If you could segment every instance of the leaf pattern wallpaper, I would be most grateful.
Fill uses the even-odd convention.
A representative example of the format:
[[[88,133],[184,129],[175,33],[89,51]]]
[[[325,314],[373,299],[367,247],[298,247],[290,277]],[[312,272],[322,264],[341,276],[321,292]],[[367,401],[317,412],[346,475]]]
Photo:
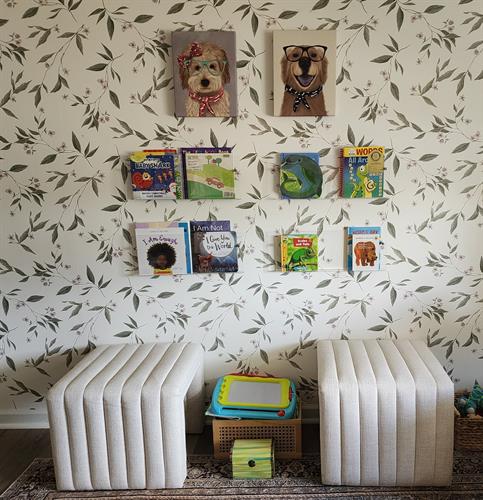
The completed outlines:
[[[7,415],[45,413],[44,400],[47,389],[87,352],[101,343],[195,340],[206,349],[206,377],[209,382],[224,373],[240,370],[292,376],[308,399],[316,386],[315,343],[318,338],[420,338],[426,340],[459,387],[468,385],[482,373],[481,324],[482,239],[483,13],[481,0],[313,0],[309,1],[219,0],[0,0],[0,191],[1,217],[0,270],[0,413]],[[139,148],[233,145],[237,161],[238,199],[215,201],[135,201],[130,198],[126,155]],[[152,278],[137,277],[132,223],[177,219],[230,219],[239,236],[241,273]],[[173,30],[236,30],[239,113],[235,118],[175,118],[170,42]],[[322,118],[274,117],[272,31],[290,29],[337,29],[337,116]],[[371,143],[386,146],[386,190],[383,199],[349,201],[338,197],[338,149],[343,145]],[[324,251],[330,228],[341,231],[348,225],[381,225],[385,244],[385,270],[371,274],[332,270]],[[277,188],[280,151],[319,151],[324,178],[321,200],[281,200]],[[329,270],[310,273],[281,274],[275,268],[274,235],[298,231],[319,233],[320,259]]]

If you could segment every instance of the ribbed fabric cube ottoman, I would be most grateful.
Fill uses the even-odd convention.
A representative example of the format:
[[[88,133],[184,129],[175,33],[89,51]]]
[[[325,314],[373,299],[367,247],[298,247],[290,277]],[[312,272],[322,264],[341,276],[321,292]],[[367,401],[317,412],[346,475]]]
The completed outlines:
[[[422,341],[404,340],[320,340],[317,345],[321,452],[321,483],[335,485],[356,485],[413,486],[450,484],[452,475],[454,410],[453,405],[453,384],[435,357]]]
[[[185,432],[202,432],[204,421],[204,405],[203,350],[200,345],[192,343],[159,343],[157,344],[99,346],[86,356],[49,390],[47,399],[56,482],[58,490],[91,490],[176,488],[182,486],[186,477],[187,465]]]

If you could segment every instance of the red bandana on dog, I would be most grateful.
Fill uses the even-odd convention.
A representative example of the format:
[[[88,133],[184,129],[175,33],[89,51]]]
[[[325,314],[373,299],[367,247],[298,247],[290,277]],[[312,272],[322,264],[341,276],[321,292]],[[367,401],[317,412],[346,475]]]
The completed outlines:
[[[202,50],[201,45],[197,42],[192,42],[190,48],[190,50],[189,54],[182,54],[177,57],[177,61],[179,66],[182,68],[184,68],[186,64],[186,61],[190,61],[193,57],[198,57],[202,55]]]
[[[195,101],[199,102],[199,116],[202,117],[207,109],[214,117],[215,113],[211,106],[213,104],[218,102],[223,97],[224,93],[224,89],[220,87],[220,90],[214,95],[205,96],[193,91],[189,90],[189,97]]]

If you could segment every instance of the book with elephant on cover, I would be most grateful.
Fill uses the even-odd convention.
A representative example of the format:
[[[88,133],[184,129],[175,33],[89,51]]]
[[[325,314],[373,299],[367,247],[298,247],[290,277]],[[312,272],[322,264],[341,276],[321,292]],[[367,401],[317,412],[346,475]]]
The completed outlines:
[[[381,261],[383,245],[381,238],[381,227],[349,227],[347,230],[347,255],[348,259],[347,263],[349,271],[362,271],[369,272],[381,270]]]
[[[283,272],[293,271],[298,272],[318,271],[318,238],[316,234],[289,234],[287,235],[282,235],[280,240],[281,248],[281,268]]]
[[[384,147],[380,146],[370,146],[356,147],[352,146],[342,148],[341,152],[340,179],[340,195],[344,198],[377,198],[384,196]]]

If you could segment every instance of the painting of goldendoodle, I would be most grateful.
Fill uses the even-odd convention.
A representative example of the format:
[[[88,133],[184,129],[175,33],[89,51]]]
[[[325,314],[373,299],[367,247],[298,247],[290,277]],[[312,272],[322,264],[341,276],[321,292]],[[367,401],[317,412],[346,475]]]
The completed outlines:
[[[273,31],[274,79],[274,115],[279,116],[326,116],[335,114],[335,92],[336,30],[327,30],[307,31],[299,30],[297,31]]]
[[[235,32],[221,31],[209,31],[203,32],[192,31],[188,32],[174,32],[172,36],[175,94],[175,116],[198,117],[232,117],[237,116],[236,64],[236,51]]]

